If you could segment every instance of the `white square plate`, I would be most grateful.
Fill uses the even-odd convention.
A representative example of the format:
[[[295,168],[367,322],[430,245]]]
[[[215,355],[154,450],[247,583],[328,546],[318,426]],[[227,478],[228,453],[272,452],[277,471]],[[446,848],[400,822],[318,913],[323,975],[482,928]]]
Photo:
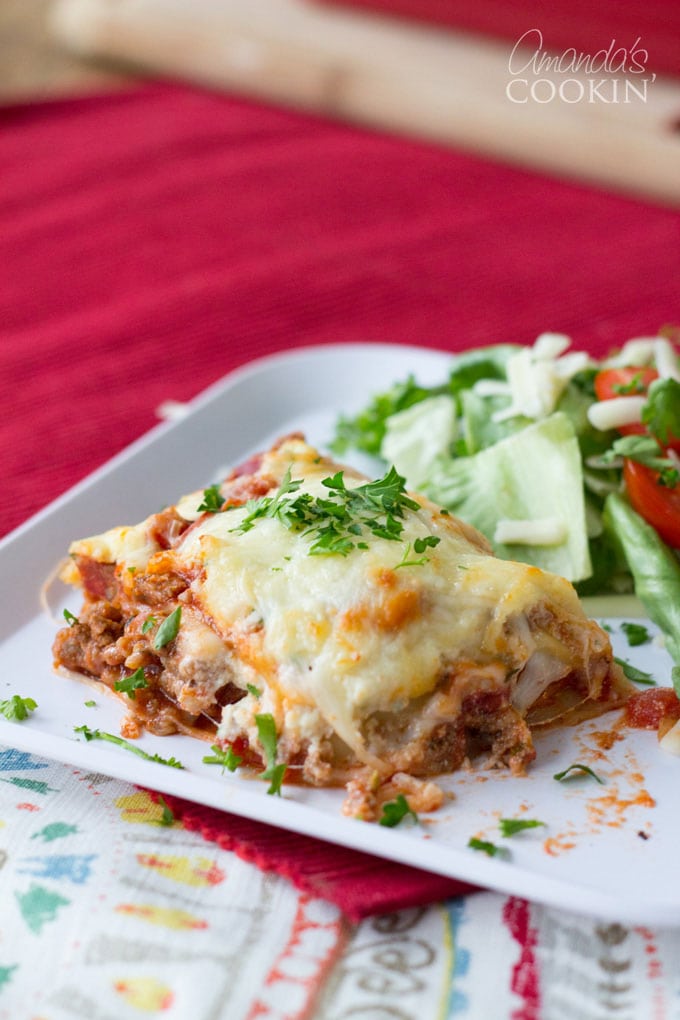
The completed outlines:
[[[138,745],[151,753],[182,760],[184,771],[145,761],[122,749],[97,741],[85,743],[73,730],[83,724],[117,734],[122,709],[115,700],[52,673],[50,648],[58,623],[40,609],[40,589],[72,540],[123,523],[133,523],[182,494],[211,484],[229,467],[288,431],[303,430],[314,444],[327,447],[338,413],[355,413],[375,393],[412,372],[425,385],[445,379],[450,355],[418,348],[384,345],[344,345],[296,350],[259,361],[231,375],[191,403],[187,416],[175,423],[161,425],[0,543],[0,566],[6,598],[0,623],[0,699],[16,694],[36,699],[39,709],[21,725],[0,720],[0,742],[100,772],[230,812],[498,890],[624,923],[680,924],[680,884],[677,879],[679,759],[660,751],[655,733],[610,729],[618,714],[538,737],[537,759],[524,779],[497,772],[456,773],[441,782],[454,798],[420,825],[391,829],[346,818],[341,815],[342,791],[286,786],[282,798],[266,796],[266,784],[201,763],[208,745],[187,737],[143,737]],[[609,619],[616,653],[668,684],[672,662],[656,641],[631,650],[621,633],[619,618]],[[504,841],[498,831],[499,817],[537,818],[546,824]],[[552,776],[577,761],[591,766],[603,780],[602,786],[584,775],[559,784]],[[509,858],[492,858],[466,847],[471,835],[507,846]],[[78,599],[65,591],[56,594],[58,617],[65,606],[78,613]],[[367,467],[360,457],[351,458],[357,467]]]

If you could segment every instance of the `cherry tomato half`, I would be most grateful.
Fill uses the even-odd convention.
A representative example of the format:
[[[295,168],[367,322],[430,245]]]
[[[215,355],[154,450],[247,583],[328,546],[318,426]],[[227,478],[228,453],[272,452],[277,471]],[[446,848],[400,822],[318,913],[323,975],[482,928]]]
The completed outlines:
[[[634,509],[650,524],[654,527],[665,542],[675,548],[680,548],[680,484],[671,489],[658,484],[658,473],[642,464],[626,459],[623,474],[630,501]]]
[[[630,366],[618,368],[604,369],[597,374],[594,381],[595,393],[599,400],[607,400],[626,395],[642,396],[646,394],[649,387],[654,380],[658,378],[658,371],[650,367],[638,366]],[[642,423],[623,426],[617,430],[623,435],[645,434],[647,430]]]

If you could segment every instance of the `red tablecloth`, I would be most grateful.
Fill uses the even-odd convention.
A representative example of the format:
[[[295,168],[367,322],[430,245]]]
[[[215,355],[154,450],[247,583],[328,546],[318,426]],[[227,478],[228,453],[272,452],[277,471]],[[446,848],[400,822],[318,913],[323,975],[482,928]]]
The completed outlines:
[[[501,340],[531,341],[542,329],[564,330],[597,350],[680,317],[680,216],[675,212],[509,169],[478,159],[189,89],[158,87],[116,96],[0,110],[0,343],[2,408],[0,526],[5,532],[154,424],[154,410],[164,398],[187,399],[229,370],[255,356],[291,346],[336,341],[381,340],[453,348]]]
[[[155,423],[154,410],[165,398],[188,399],[226,372],[253,357],[292,346],[344,341],[379,340],[455,349],[499,340],[530,341],[543,329],[563,330],[596,352],[680,318],[680,217],[675,212],[521,172],[426,145],[405,142],[190,89],[157,86],[129,94],[0,110],[0,272],[1,528],[7,531]],[[351,857],[289,841],[286,860],[280,854],[280,836],[264,825],[244,833],[230,816],[187,809],[186,822],[307,885],[313,882],[350,911],[390,909],[415,893],[421,902],[458,889],[431,876],[401,875]],[[361,892],[360,875],[372,882],[373,897]]]

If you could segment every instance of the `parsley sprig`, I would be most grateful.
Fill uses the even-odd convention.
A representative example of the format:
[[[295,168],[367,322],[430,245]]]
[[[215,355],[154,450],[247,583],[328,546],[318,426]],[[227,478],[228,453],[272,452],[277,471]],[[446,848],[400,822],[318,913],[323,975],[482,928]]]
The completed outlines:
[[[207,755],[202,758],[203,763],[210,764],[218,764],[222,766],[222,772],[226,769],[233,773],[242,762],[243,758],[234,753],[231,745],[225,749],[216,744],[211,746],[212,755]]]
[[[632,681],[642,684],[652,686],[656,686],[656,681],[650,673],[641,670],[634,666],[626,660],[614,655],[614,661],[621,667],[626,678]]]
[[[277,750],[277,737],[275,721],[272,713],[255,714],[255,720],[261,745],[265,753],[266,767],[260,778],[270,781],[270,785],[267,791],[269,795],[281,795],[281,787],[287,766],[283,764],[276,764]]]
[[[467,846],[471,849],[483,852],[488,856],[493,857],[497,856],[506,857],[510,854],[507,848],[500,846],[492,842],[475,837],[471,837],[468,841]]]
[[[38,707],[36,701],[29,697],[25,698],[18,695],[14,695],[9,699],[0,701],[0,714],[4,716],[8,721],[23,721]]]
[[[256,520],[264,518],[277,518],[288,527],[292,528],[294,519],[289,516],[288,512],[291,502],[287,497],[291,493],[297,492],[302,484],[302,479],[292,480],[290,466],[286,471],[281,484],[275,495],[248,500],[245,507],[249,512],[239,526],[233,530],[243,532],[249,531],[254,527]]]
[[[553,779],[560,782],[570,779],[578,775],[587,775],[599,783],[604,785],[604,780],[587,765],[580,763],[574,763],[562,771],[553,775]]]
[[[416,812],[410,807],[404,794],[400,793],[395,800],[386,802],[382,806],[382,814],[379,823],[381,826],[394,827],[400,824],[404,819],[409,818],[416,824],[419,820]]]
[[[429,562],[428,557],[418,555],[418,559],[411,556],[412,547],[414,553],[419,554],[423,553],[428,547],[433,548],[440,542],[439,537],[433,536],[427,536],[422,538],[416,538],[413,544],[408,543],[401,561],[395,566],[394,570],[404,567],[421,566]]]
[[[502,818],[499,821],[499,826],[502,836],[507,838],[526,830],[545,826],[545,822],[534,819]]]
[[[148,684],[143,667],[138,667],[132,674],[117,681],[113,685],[115,690],[127,694],[130,699],[136,700],[136,690],[147,688]]]
[[[545,822],[535,819],[501,818],[498,823],[501,836],[505,838],[510,838],[521,832],[528,830],[546,826]],[[491,857],[500,857],[511,861],[511,852],[507,847],[476,837],[471,837],[467,844],[468,848],[483,852]]]
[[[197,508],[198,512],[216,513],[220,511],[225,501],[219,490],[219,485],[214,484],[203,490],[203,499],[201,503]]]
[[[621,627],[622,631],[625,633],[629,646],[633,647],[648,643],[652,640],[652,636],[648,629],[644,625],[632,622],[622,622]]]
[[[175,768],[182,769],[185,767],[178,760],[172,757],[166,759],[157,754],[150,754],[121,737],[98,729],[91,729],[85,725],[74,727],[74,732],[82,734],[87,742],[97,739],[109,742],[122,747],[127,750],[146,760],[158,763]]]
[[[156,633],[153,644],[155,649],[159,650],[176,638],[181,622],[182,607],[178,606],[173,612],[163,620]]]
[[[265,518],[275,518],[289,530],[302,533],[310,539],[309,555],[347,555],[355,549],[364,549],[368,547],[364,537],[366,531],[376,537],[394,541],[400,540],[403,532],[403,520],[407,510],[416,511],[420,509],[419,504],[408,496],[405,489],[405,480],[392,466],[382,478],[351,488],[346,487],[343,470],[322,480],[322,485],[329,491],[326,498],[299,491],[301,480],[292,480],[289,467],[276,494],[249,501],[246,505],[247,515],[234,531],[246,532],[252,529],[258,520]],[[427,546],[437,543],[423,539]]]

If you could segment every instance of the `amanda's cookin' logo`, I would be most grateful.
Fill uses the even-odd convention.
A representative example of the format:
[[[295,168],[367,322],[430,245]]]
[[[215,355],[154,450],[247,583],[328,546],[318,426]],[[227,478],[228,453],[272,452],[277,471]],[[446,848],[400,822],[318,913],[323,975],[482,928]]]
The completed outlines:
[[[632,47],[617,46],[616,40],[612,40],[607,49],[601,49],[591,55],[569,48],[560,53],[549,53],[544,50],[542,31],[533,27],[523,34],[515,44],[508,62],[508,69],[511,76],[506,85],[506,97],[515,104],[563,102],[573,104],[582,102],[612,104],[621,103],[646,102],[648,86],[655,81],[656,75],[647,73],[646,65],[649,55],[638,37]]]

